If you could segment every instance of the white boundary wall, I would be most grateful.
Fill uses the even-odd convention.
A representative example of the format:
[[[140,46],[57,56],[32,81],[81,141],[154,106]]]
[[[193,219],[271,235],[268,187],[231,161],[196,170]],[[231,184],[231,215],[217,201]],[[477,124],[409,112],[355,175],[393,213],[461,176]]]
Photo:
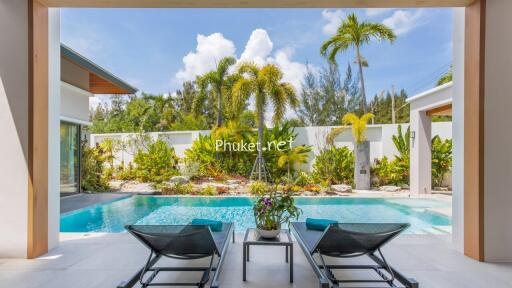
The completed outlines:
[[[404,134],[409,124],[386,124],[382,125],[368,125],[367,137],[370,142],[370,159],[374,160],[386,156],[391,159],[398,153],[392,141],[392,136],[397,134],[397,127],[401,125]],[[297,136],[293,145],[300,145],[304,144],[313,146],[312,154],[307,165],[310,167],[314,161],[314,157],[326,145],[325,140],[326,136],[334,126],[317,126],[313,127],[298,127],[294,129]],[[197,131],[188,131],[156,132],[148,133],[153,140],[160,139],[164,141],[174,148],[178,157],[184,157],[185,150],[191,147],[193,141],[197,139],[200,135],[208,135],[211,130],[199,130]],[[122,140],[124,142],[135,137],[136,133],[115,133],[111,134],[90,134],[89,143],[91,148],[109,138]],[[444,139],[452,139],[452,122],[434,122],[432,125],[432,136],[438,135]],[[123,162],[127,164],[132,161],[136,151],[136,147],[126,147],[125,150],[116,153],[115,166]],[[336,137],[335,141],[335,145],[339,147],[347,146],[353,151],[353,146],[351,130],[348,129]]]

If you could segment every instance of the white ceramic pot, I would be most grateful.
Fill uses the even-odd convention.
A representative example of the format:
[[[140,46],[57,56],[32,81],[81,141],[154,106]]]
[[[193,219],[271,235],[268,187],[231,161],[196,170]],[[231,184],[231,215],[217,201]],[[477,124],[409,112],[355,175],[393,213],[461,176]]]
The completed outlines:
[[[256,230],[260,237],[269,239],[276,238],[279,234],[281,230],[279,224],[278,229],[272,230],[266,230],[257,228]]]

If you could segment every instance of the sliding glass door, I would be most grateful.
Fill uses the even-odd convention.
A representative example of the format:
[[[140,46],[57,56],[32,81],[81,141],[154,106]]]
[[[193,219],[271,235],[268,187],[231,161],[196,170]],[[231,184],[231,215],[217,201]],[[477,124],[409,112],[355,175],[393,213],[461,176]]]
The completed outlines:
[[[61,193],[77,193],[81,190],[79,188],[80,168],[79,160],[80,158],[80,125],[66,122],[61,122],[60,129],[60,187]]]

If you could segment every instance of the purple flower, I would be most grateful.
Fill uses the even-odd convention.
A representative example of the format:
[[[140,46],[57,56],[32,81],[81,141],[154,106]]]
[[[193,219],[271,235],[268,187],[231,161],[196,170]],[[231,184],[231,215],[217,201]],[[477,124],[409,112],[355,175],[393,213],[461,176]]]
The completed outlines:
[[[263,197],[263,202],[265,206],[270,207],[272,206],[272,202],[270,198],[266,197],[264,199]]]

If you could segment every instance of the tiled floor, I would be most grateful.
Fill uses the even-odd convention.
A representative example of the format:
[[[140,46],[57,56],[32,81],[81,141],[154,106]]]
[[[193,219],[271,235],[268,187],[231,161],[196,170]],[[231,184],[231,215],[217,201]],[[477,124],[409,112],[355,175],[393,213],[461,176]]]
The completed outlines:
[[[132,275],[145,262],[147,255],[146,249],[126,233],[114,234],[92,234],[85,236],[79,234],[63,233],[61,245],[43,257],[33,260],[0,260],[0,287],[33,288],[89,288],[95,287],[115,288],[118,283]],[[392,242],[384,251],[389,261],[404,274],[419,281],[421,287],[442,288],[446,287],[463,288],[491,288],[512,287],[512,264],[500,264],[480,263],[465,257],[451,248],[445,237],[424,235],[403,235]],[[295,263],[295,281],[293,285],[288,282],[288,267],[284,261],[284,248],[257,246],[251,248],[251,261],[248,265],[248,282],[242,282],[242,236],[238,234],[236,243],[230,247],[221,278],[221,283],[225,288],[256,287],[268,288],[279,287],[318,287],[317,280],[298,246],[294,249]],[[193,275],[180,274],[176,276],[183,280]],[[361,272],[354,272],[346,277],[361,276]]]

